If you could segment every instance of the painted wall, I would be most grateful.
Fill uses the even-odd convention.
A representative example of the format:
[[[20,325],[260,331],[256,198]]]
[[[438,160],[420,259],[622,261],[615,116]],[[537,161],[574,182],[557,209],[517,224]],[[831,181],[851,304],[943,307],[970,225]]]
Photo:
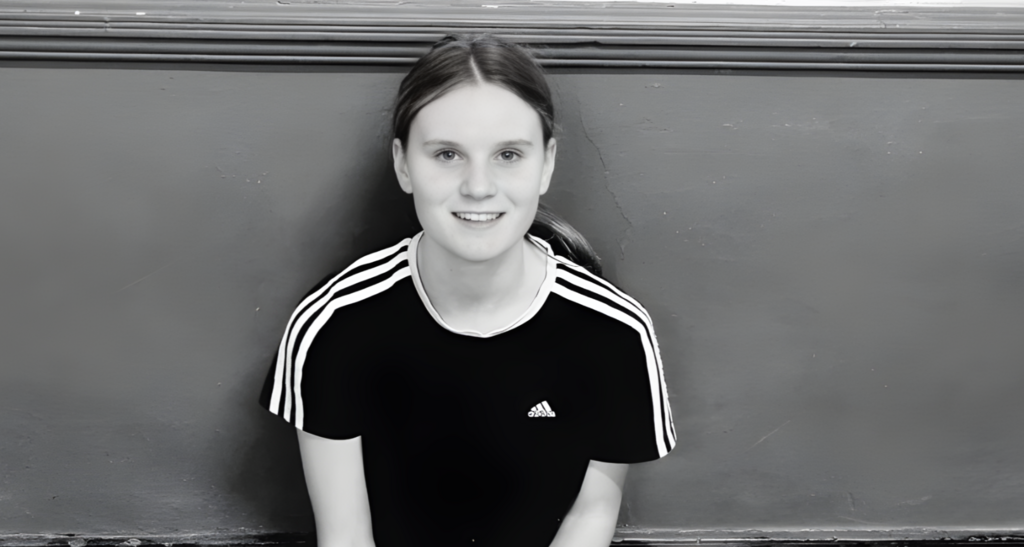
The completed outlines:
[[[713,529],[943,529],[1024,528],[1024,366],[1024,121],[1020,76],[978,77],[809,73],[739,73],[558,71],[551,77],[559,100],[562,131],[556,177],[548,202],[593,239],[611,278],[648,306],[658,328],[680,443],[669,458],[632,469],[621,523],[638,528]],[[0,533],[140,534],[307,531],[312,525],[292,431],[256,406],[256,395],[291,307],[314,281],[358,255],[416,230],[411,208],[393,180],[386,154],[385,109],[401,73],[393,69],[288,69],[187,65],[73,65],[8,63],[0,67],[0,348]]]

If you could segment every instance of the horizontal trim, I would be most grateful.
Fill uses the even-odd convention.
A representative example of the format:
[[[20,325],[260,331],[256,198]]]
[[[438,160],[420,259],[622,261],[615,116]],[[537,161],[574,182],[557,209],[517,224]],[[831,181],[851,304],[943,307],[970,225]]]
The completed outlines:
[[[551,67],[606,68],[849,70],[1024,73],[1024,8],[926,9],[756,7],[617,3],[596,5],[553,1],[542,5],[519,2],[502,3],[498,9],[458,4],[397,3],[377,5],[250,2],[237,5],[219,1],[142,3],[144,15],[116,0],[75,3],[44,0],[0,0],[0,60],[278,64],[285,65],[409,65],[445,34],[456,32],[491,32],[533,47],[544,65]]]
[[[1024,530],[1002,530],[948,531],[929,529],[903,529],[884,531],[777,531],[767,532],[754,530],[698,532],[681,530],[650,530],[631,528],[619,528],[611,545],[653,547],[687,545],[704,545],[766,547],[862,546],[867,545],[894,547],[934,546],[939,547],[976,547],[980,544],[996,544],[1007,547],[1024,545]],[[219,533],[215,534],[186,534],[153,536],[141,535],[132,536],[120,535],[95,536],[71,534],[32,534],[0,535],[0,547],[296,547],[315,546],[314,534],[286,533],[269,534]]]
[[[803,530],[650,530],[627,528],[618,528],[615,545],[642,545],[652,547],[662,546],[697,545],[772,547],[797,546],[812,547],[829,545],[906,547],[913,546],[960,546],[994,543],[1009,546],[1024,546],[1024,530],[1018,529],[957,530],[926,528],[899,528],[884,530],[807,529]]]
[[[0,547],[194,547],[228,547],[239,546],[266,547],[315,545],[315,538],[313,534],[278,533],[274,534],[216,533],[205,533],[162,535],[94,535],[67,533],[65,534],[20,534],[0,535]]]

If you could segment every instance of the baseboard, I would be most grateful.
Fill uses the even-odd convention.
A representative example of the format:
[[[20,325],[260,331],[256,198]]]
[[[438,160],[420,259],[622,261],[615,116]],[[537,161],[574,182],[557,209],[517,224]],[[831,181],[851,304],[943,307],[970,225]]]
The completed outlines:
[[[252,533],[243,531],[234,533],[213,532],[155,535],[138,534],[134,535],[97,535],[68,533],[64,534],[20,534],[0,535],[0,547],[287,547],[292,546],[299,547],[315,545],[315,538],[312,534],[300,533]]]
[[[773,547],[860,546],[874,545],[889,547],[975,547],[982,544],[1011,547],[1024,546],[1024,529],[1003,529],[949,530],[914,528],[889,530],[694,530],[662,529],[657,530],[626,527],[618,530],[611,546],[637,546],[652,547],[690,545]],[[314,547],[316,538],[311,534],[291,533],[243,533],[205,533],[161,535],[20,534],[0,535],[0,547]]]
[[[797,546],[810,547],[830,545],[856,546],[873,545],[894,547],[913,546],[960,546],[986,544],[997,544],[1009,546],[1024,546],[1024,529],[938,529],[932,528],[868,529],[856,530],[848,529],[760,530],[756,529],[740,530],[648,530],[625,527],[617,531],[614,545],[674,546],[679,545],[750,546],[793,547]]]

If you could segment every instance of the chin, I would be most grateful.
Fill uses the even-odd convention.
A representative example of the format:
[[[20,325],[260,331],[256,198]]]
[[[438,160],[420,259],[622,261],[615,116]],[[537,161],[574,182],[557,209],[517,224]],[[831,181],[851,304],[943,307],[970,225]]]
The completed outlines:
[[[451,255],[467,262],[486,262],[500,257],[522,242],[529,226],[519,226],[517,222],[476,233],[468,232],[457,226],[453,227],[445,222],[429,223],[423,226],[426,236],[433,240],[435,244],[443,248]],[[520,220],[508,218],[507,220]]]
[[[515,247],[516,243],[522,241],[522,236],[516,237],[512,234],[492,234],[491,237],[457,237],[449,238],[445,241],[437,241],[453,255],[468,262],[486,262],[498,258]]]
[[[512,247],[512,244],[505,242],[495,242],[491,243],[481,242],[474,242],[473,244],[465,245],[458,245],[451,250],[455,255],[469,262],[486,262],[494,259],[502,255]]]

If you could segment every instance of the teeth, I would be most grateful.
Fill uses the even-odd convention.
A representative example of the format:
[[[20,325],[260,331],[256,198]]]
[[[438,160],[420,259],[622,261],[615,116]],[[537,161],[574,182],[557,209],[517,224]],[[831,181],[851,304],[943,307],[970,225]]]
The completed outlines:
[[[454,213],[459,218],[465,220],[477,222],[484,222],[497,219],[500,215],[500,213]]]

